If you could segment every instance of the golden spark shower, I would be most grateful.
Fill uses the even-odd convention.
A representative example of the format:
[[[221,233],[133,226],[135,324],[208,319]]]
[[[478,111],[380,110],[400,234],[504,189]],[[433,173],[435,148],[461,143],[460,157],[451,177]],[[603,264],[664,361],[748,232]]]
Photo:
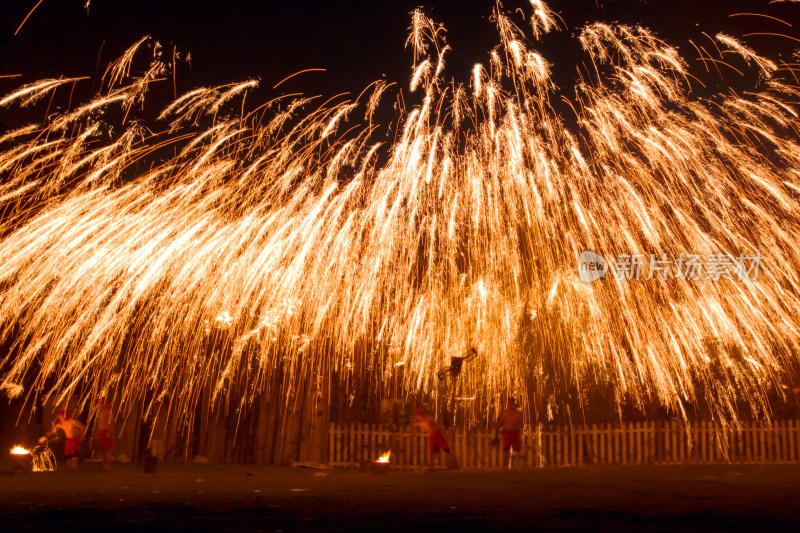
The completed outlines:
[[[743,415],[769,418],[772,399],[792,395],[800,337],[800,211],[800,155],[798,54],[786,62],[759,56],[742,37],[711,33],[686,56],[645,28],[595,23],[576,32],[584,59],[571,90],[558,92],[551,74],[552,63],[536,49],[544,35],[567,28],[541,0],[533,0],[524,18],[495,9],[499,43],[464,81],[450,78],[445,29],[418,10],[413,15],[407,46],[414,52],[409,84],[401,89],[413,105],[399,106],[392,137],[377,117],[401,88],[379,80],[354,98],[278,97],[263,104],[248,96],[259,82],[246,81],[180,93],[160,111],[149,109],[152,86],[173,83],[174,56],[145,37],[108,68],[97,96],[0,137],[0,205],[0,335],[7,348],[0,385],[7,396],[62,402],[109,393],[124,406],[140,400],[189,416],[198,401],[240,410],[278,386],[289,409],[300,391],[313,387],[321,398],[334,382],[398,383],[403,391],[447,401],[437,374],[455,358],[472,353],[452,391],[469,418],[482,419],[512,393],[529,415],[545,421],[571,400],[582,406],[599,390],[611,405],[657,405],[684,419],[690,406],[704,405],[717,421],[734,423]],[[51,78],[22,86],[0,99],[0,108],[41,106],[89,81],[81,78]],[[754,91],[725,89],[701,98],[697,69],[729,79],[752,78]],[[579,277],[578,259],[588,251],[607,262],[605,276],[587,283]],[[153,122],[136,119],[143,109],[159,115]],[[686,266],[703,267],[686,276]]]

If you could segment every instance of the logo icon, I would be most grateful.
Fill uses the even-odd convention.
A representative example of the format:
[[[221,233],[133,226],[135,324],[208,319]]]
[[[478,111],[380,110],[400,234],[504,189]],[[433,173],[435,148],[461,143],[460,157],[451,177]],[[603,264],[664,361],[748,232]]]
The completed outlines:
[[[605,277],[606,267],[606,261],[599,255],[589,251],[585,251],[578,257],[578,271],[581,281],[588,283]]]

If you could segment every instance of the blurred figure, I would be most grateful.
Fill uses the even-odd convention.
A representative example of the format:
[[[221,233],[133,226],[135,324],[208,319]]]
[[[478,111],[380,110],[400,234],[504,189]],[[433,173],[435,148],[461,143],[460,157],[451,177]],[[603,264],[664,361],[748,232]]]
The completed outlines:
[[[65,434],[66,439],[64,451],[64,455],[68,465],[71,469],[76,469],[81,451],[81,447],[82,440],[85,430],[85,425],[78,421],[62,410],[58,413],[57,420],[53,427],[40,441],[45,440],[49,436],[57,434],[58,429],[61,429]]]
[[[100,397],[97,401],[98,408],[97,417],[97,434],[98,444],[102,454],[103,460],[103,468],[109,470],[111,465],[112,451],[114,444],[112,421],[113,421],[113,412],[105,397]]]
[[[505,465],[510,465],[511,454],[513,450],[521,451],[521,442],[520,433],[524,425],[522,412],[518,409],[514,398],[509,397],[507,402],[506,409],[501,412],[498,420],[495,435],[495,443],[499,441],[498,436],[502,430],[503,460]]]
[[[425,413],[424,409],[419,408],[414,411],[412,421],[412,426],[421,428],[427,435],[427,439],[429,455],[429,470],[433,470],[433,464],[435,456],[442,450],[449,455],[447,463],[447,467],[451,469],[458,469],[458,463],[448,444],[443,432],[442,427],[432,416]],[[400,435],[397,439],[398,440],[409,435],[413,432],[413,427],[412,429]]]

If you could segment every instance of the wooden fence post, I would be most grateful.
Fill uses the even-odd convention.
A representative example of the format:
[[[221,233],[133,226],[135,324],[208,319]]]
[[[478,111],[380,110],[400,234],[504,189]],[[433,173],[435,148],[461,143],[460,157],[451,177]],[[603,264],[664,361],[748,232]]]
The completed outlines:
[[[683,421],[671,420],[583,426],[541,426],[527,433],[524,447],[527,467],[558,466],[576,466],[586,464],[649,464],[800,463],[800,420],[774,421],[770,426],[751,421],[736,428],[716,429],[711,421],[698,421],[688,428]],[[426,436],[417,432],[392,450],[392,432],[381,426],[357,423],[341,425],[329,423],[327,439],[317,439],[327,450],[327,460],[333,467],[354,467],[365,461],[373,461],[390,448],[392,452],[392,463],[396,468],[417,469],[427,466]],[[464,469],[504,468],[502,448],[490,446],[493,434],[484,428],[475,430],[454,430],[451,444]]]

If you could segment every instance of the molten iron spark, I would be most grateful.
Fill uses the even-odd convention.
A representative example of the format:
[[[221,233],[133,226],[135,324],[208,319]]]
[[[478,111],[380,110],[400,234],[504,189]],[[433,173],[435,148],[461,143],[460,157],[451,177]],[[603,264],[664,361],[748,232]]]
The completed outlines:
[[[5,217],[0,229],[0,342],[13,343],[0,389],[19,392],[22,385],[61,403],[78,392],[115,390],[123,409],[142,399],[169,412],[190,413],[199,401],[245,408],[277,386],[290,406],[309,380],[324,392],[332,380],[371,375],[413,391],[438,395],[436,371],[474,346],[480,355],[462,372],[454,395],[478,399],[465,407],[471,417],[485,417],[508,392],[539,419],[554,415],[570,397],[585,406],[588,391],[601,391],[620,406],[657,403],[684,418],[686,405],[706,403],[715,419],[737,421],[742,405],[759,417],[769,417],[771,395],[784,396],[800,354],[800,123],[796,103],[800,95],[791,66],[764,59],[734,37],[717,35],[719,57],[704,56],[704,64],[750,66],[760,79],[756,92],[728,92],[706,99],[692,96],[692,76],[679,52],[644,29],[593,23],[578,36],[590,65],[569,101],[577,126],[569,126],[555,108],[564,105],[551,79],[550,64],[530,44],[559,25],[545,4],[536,0],[529,31],[497,12],[500,46],[464,85],[444,80],[444,31],[418,10],[408,44],[414,48],[413,84],[421,103],[401,112],[396,140],[386,147],[373,140],[373,113],[387,84],[377,83],[369,102],[333,100],[315,106],[312,98],[278,99],[250,113],[227,115],[226,105],[244,97],[255,81],[193,90],[165,107],[156,133],[131,117],[146,103],[147,88],[173,69],[157,53],[143,75],[132,78],[131,62],[151,41],[142,41],[110,68],[101,93],[88,103],[0,137],[0,199]],[[602,280],[588,285],[577,278],[576,259],[586,249],[610,259],[625,254],[761,255],[764,259],[758,279],[682,280]],[[59,78],[27,85],[1,99],[0,105],[30,105],[82,80]],[[174,153],[151,165],[136,163],[174,148]],[[125,117],[112,130],[104,123],[117,114]]]

